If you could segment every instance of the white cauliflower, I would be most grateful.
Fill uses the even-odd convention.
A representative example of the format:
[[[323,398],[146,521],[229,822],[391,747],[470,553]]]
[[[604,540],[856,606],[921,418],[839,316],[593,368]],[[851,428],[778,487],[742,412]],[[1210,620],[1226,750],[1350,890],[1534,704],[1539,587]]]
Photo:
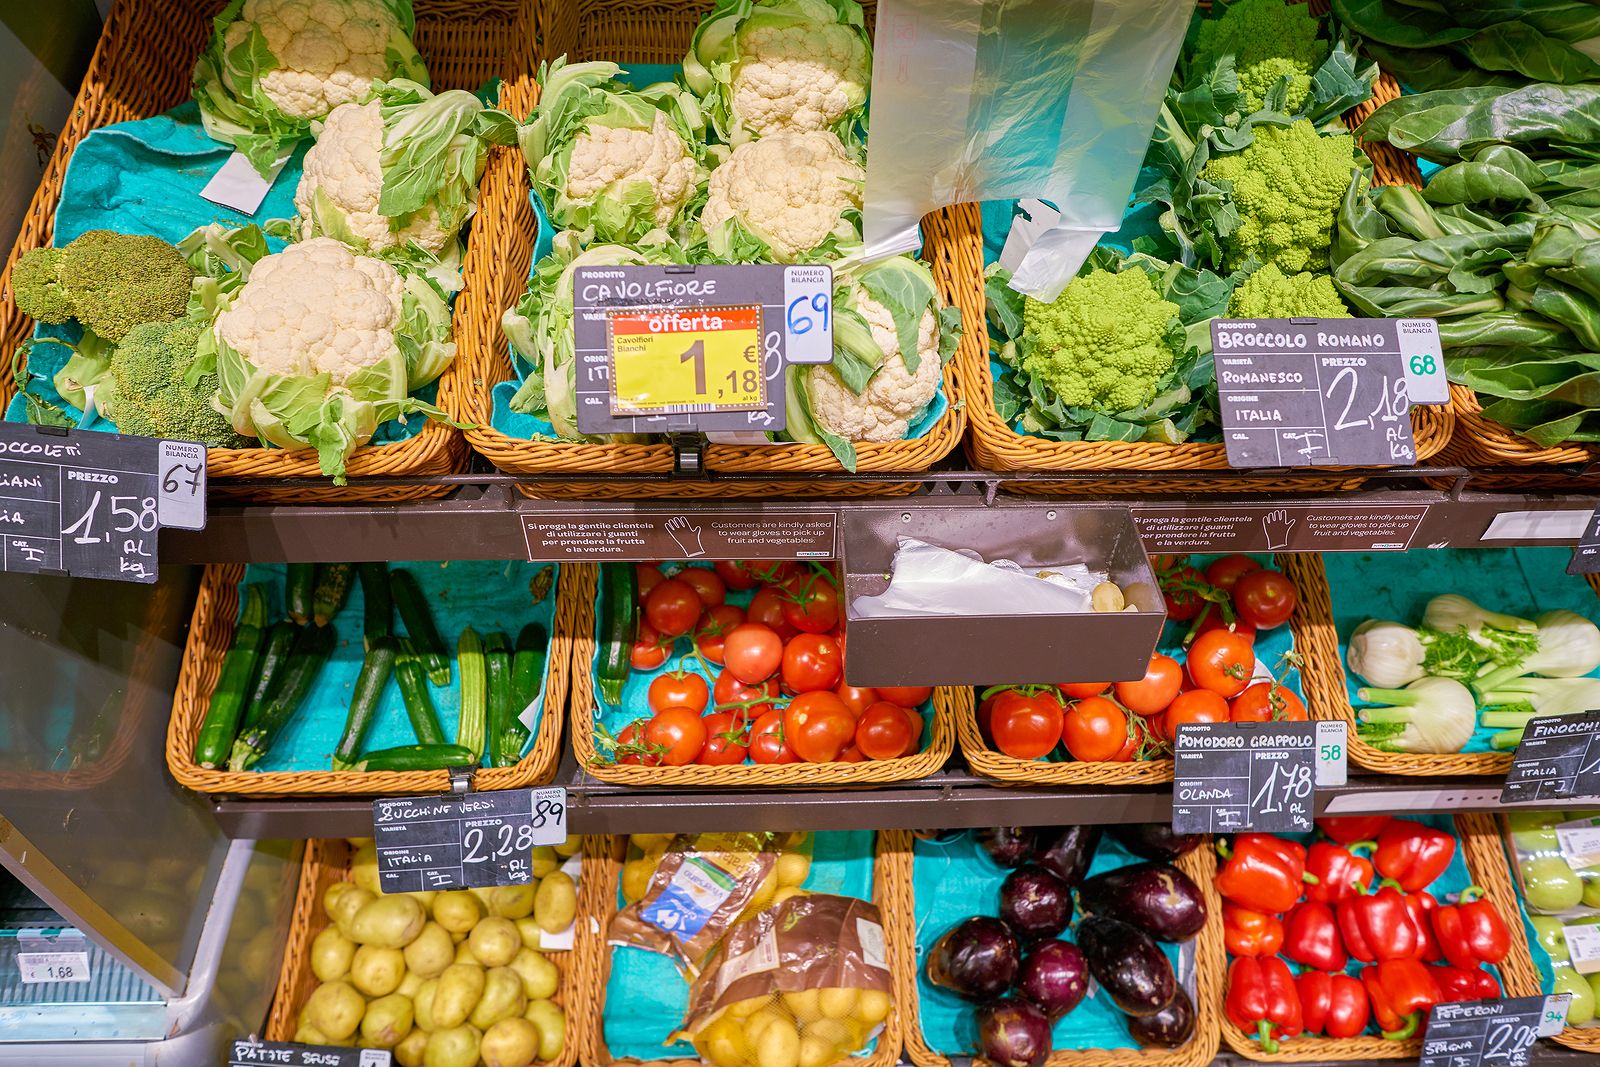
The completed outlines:
[[[316,220],[330,205],[341,213],[350,236],[371,252],[380,253],[413,243],[436,255],[455,237],[456,229],[442,225],[436,205],[429,204],[394,229],[389,218],[378,210],[384,178],[380,160],[384,129],[381,105],[377,99],[364,104],[344,104],[331,111],[314,145],[306,153],[295,200],[301,240],[309,240],[322,232]],[[318,193],[327,203],[321,207],[316,203]]]
[[[388,8],[376,0],[245,0],[239,19],[228,27],[223,41],[229,50],[247,41],[253,27],[259,29],[280,67],[265,72],[260,79],[260,90],[289,117],[309,119],[324,117],[339,105],[357,100],[368,92],[373,81],[385,77],[389,70],[386,52],[390,38],[401,27]]]
[[[715,253],[725,255],[732,239],[722,224],[732,219],[769,246],[776,261],[790,261],[818,247],[832,234],[845,241],[856,235],[855,224],[844,217],[846,211],[860,208],[865,170],[848,156],[840,140],[830,132],[780,132],[740,145],[710,176],[708,199],[700,218]]]
[[[781,130],[827,130],[864,101],[870,81],[870,59],[865,41],[852,27],[831,22],[775,24],[758,22],[747,23],[736,36],[740,60],[732,75],[730,109],[733,120],[759,137]]]
[[[663,111],[656,111],[649,130],[590,123],[573,140],[566,182],[566,196],[574,201],[592,201],[604,196],[621,200],[626,185],[642,183],[649,188],[654,209],[650,212],[657,226],[666,226],[695,194],[701,167]]]
[[[866,321],[875,343],[884,354],[883,362],[859,396],[849,390],[833,367],[818,364],[809,368],[807,384],[812,416],[818,427],[851,442],[895,442],[905,437],[911,420],[921,414],[933,400],[942,376],[937,317],[932,309],[924,312],[917,327],[918,369],[910,372],[901,355],[894,317],[888,309],[866,294],[857,296],[856,309]]]

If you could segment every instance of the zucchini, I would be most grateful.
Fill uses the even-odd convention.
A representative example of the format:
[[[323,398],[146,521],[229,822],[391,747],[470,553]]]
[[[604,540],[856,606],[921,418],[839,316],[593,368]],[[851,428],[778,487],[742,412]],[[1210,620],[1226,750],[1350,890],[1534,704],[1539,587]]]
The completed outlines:
[[[603,563],[598,637],[599,645],[596,669],[600,695],[603,702],[614,706],[621,704],[623,688],[629,676],[631,651],[637,636],[637,576],[634,563]]]
[[[250,694],[240,725],[240,729],[248,728],[256,724],[282,677],[289,654],[300,628],[289,620],[280,620],[268,630]]]
[[[511,652],[507,636],[500,632],[492,632],[484,639],[487,698],[485,766],[498,767],[510,765],[504,761],[504,734],[512,717]]]
[[[211,696],[209,707],[199,730],[194,753],[195,762],[209,770],[225,765],[235,737],[265,639],[267,620],[265,584],[252,583],[246,587],[244,603],[232,645],[224,655],[218,680]]]
[[[477,761],[471,750],[460,745],[442,744],[414,744],[368,752],[351,769],[359,771],[415,771],[474,765]]]
[[[347,770],[353,766],[360,751],[363,738],[376,718],[379,704],[395,665],[397,645],[393,638],[381,637],[372,642],[366,653],[353,690],[343,734],[332,760],[333,770]]]
[[[357,565],[357,572],[362,587],[364,616],[363,629],[364,646],[368,646],[379,637],[392,636],[392,601],[389,584],[387,565],[381,562],[368,562]]]
[[[325,565],[319,569],[313,595],[313,612],[312,621],[319,626],[325,626],[337,616],[348,598],[354,571],[354,563],[333,563]]]
[[[548,641],[544,627],[538,623],[528,623],[519,633],[512,657],[511,674],[512,707],[509,721],[499,736],[504,763],[496,765],[510,766],[518,761],[529,734],[528,728],[523,724],[521,716],[539,697],[543,673],[543,663]]]
[[[332,653],[338,638],[335,627],[302,626],[289,652],[282,679],[267,702],[257,722],[243,730],[234,744],[228,768],[235,771],[248,769],[270,750],[272,743],[302,705],[316,678]]]
[[[317,565],[312,563],[289,563],[286,567],[285,592],[286,614],[292,622],[303,625],[311,620],[313,613],[313,597],[317,575]]]
[[[451,680],[450,658],[436,627],[415,575],[406,570],[397,568],[390,571],[389,576],[392,599],[410,639],[432,682],[440,686],[448,685]]]
[[[445,744],[445,739],[428,688],[424,669],[416,657],[408,641],[402,641],[395,667],[395,674],[416,740],[425,745]]]
[[[458,642],[458,659],[461,676],[457,743],[474,753],[474,762],[481,759],[484,751],[487,711],[487,691],[485,657],[479,636],[470,626],[463,629]]]

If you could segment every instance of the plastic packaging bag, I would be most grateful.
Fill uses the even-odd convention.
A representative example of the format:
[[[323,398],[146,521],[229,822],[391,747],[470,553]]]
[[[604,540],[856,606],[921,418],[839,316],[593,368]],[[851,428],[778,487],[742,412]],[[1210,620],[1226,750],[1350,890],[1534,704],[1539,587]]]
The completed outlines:
[[[1008,560],[986,562],[972,550],[953,551],[902,535],[893,563],[893,574],[886,592],[857,598],[851,607],[862,617],[916,615],[1070,613],[1091,611],[1090,594],[1107,576],[1078,563],[1028,571]]]
[[[1568,1020],[1571,1026],[1596,1026],[1596,1003],[1600,998],[1600,899],[1600,813],[1573,811],[1532,812],[1518,811],[1506,815],[1508,845],[1514,858],[1519,893],[1523,903],[1530,951],[1546,992],[1572,994]]]
[[[864,218],[865,257],[873,259],[917,248],[919,219],[932,210],[953,203],[1035,197],[1051,201],[1062,215],[1024,257],[1012,281],[1013,289],[1051,301],[1075,274],[1102,233],[1118,229],[1193,8],[1192,0],[1016,0],[976,3],[971,0],[881,0],[878,6]]]

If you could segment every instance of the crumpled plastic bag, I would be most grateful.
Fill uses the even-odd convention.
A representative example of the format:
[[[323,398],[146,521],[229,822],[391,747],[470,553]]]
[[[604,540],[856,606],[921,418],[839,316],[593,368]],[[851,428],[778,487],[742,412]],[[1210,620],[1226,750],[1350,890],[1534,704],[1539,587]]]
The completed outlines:
[[[851,608],[858,617],[985,614],[992,615],[1081,613],[1091,611],[1090,596],[1095,586],[1106,580],[1106,575],[1079,563],[1026,570],[1010,560],[987,562],[970,549],[956,551],[939,547],[907,536],[900,536],[889,587],[884,593],[856,598]]]

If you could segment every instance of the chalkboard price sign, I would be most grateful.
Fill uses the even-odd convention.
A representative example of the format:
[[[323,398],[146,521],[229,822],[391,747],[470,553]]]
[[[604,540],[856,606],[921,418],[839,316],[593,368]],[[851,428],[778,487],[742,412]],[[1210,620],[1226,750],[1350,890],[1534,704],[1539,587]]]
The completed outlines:
[[[1580,715],[1547,716],[1530,719],[1515,753],[1502,794],[1502,803],[1600,797],[1600,710]]]
[[[381,888],[386,893],[426,891],[529,884],[533,881],[531,851],[534,846],[558,844],[567,838],[566,792],[559,787],[385,799],[374,801],[374,829]]]
[[[269,1042],[245,1040],[235,1040],[229,1052],[227,1067],[261,1067],[268,1064],[277,1067],[391,1067],[394,1059],[388,1050],[312,1045],[289,1042]]]
[[[1430,1011],[1418,1067],[1527,1067],[1530,1051],[1537,1038],[1558,1035],[1565,1023],[1571,996],[1567,994],[1437,1004]]]
[[[1174,758],[1173,829],[1180,833],[1226,833],[1247,830],[1270,832],[1309,832],[1312,828],[1315,787],[1343,783],[1346,755],[1340,723],[1294,722],[1184,724],[1178,728]]]

